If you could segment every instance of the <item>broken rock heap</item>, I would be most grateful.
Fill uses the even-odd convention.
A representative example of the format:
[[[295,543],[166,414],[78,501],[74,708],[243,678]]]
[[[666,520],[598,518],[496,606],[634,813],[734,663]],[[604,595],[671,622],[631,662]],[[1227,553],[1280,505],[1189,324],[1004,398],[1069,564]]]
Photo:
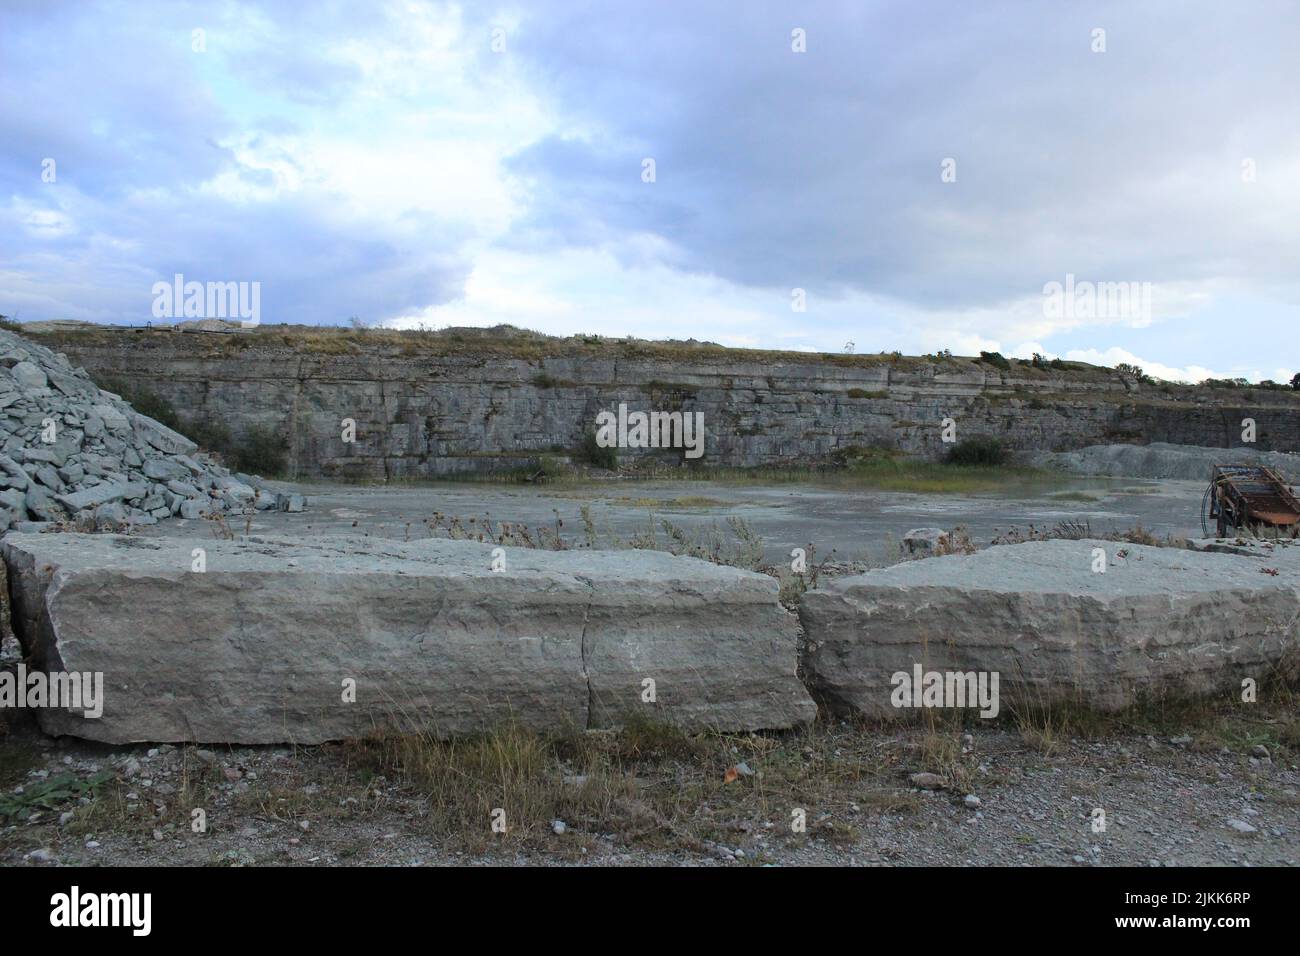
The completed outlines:
[[[275,497],[260,488],[257,479],[235,475],[197,452],[195,443],[151,418],[141,415],[119,396],[98,388],[81,368],[73,368],[63,355],[0,329],[0,530],[37,531],[64,525],[98,528],[151,524],[170,516],[197,518],[206,513],[276,507]]]

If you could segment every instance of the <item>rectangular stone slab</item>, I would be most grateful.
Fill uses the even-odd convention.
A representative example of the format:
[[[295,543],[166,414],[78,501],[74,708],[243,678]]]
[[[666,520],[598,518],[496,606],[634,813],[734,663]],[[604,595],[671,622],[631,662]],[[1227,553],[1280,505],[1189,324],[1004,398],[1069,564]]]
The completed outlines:
[[[1294,669],[1297,658],[1297,625],[1300,620],[1300,548],[1280,549],[1258,558],[1092,540],[1054,540],[988,548],[975,554],[924,559],[837,580],[804,595],[799,612],[806,639],[802,660],[804,678],[813,694],[835,712],[894,718],[916,712],[893,707],[891,676],[920,664],[925,671],[998,672],[1001,703],[1066,704],[1110,712],[1146,699],[1233,691],[1247,676],[1261,683],[1278,669]],[[1093,572],[1094,547],[1106,550],[1107,571]]]
[[[555,552],[505,548],[503,571],[494,571],[491,544],[433,539],[406,543],[340,535],[299,541],[259,536],[239,541],[106,535],[10,534],[3,540],[16,632],[38,667],[105,674],[104,713],[97,721],[61,709],[38,712],[44,730],[109,742],[180,741],[247,743],[315,743],[364,733],[374,726],[418,727],[446,738],[481,731],[511,719],[541,731],[613,726],[634,713],[696,729],[739,730],[784,728],[811,719],[816,709],[796,676],[796,621],[778,603],[774,578],[655,552]],[[194,572],[194,549],[203,549],[206,571]],[[343,700],[347,681],[355,681],[355,703]]]

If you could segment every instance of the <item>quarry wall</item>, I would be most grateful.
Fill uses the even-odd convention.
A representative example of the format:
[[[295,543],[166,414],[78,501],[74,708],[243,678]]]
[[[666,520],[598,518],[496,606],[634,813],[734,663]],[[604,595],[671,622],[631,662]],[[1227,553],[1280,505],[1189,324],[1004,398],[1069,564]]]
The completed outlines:
[[[165,333],[65,336],[45,341],[96,378],[128,382],[162,395],[184,415],[219,419],[237,433],[253,425],[274,429],[285,437],[290,477],[385,478],[434,476],[515,468],[546,454],[566,455],[579,447],[599,412],[625,403],[629,410],[701,412],[705,431],[704,465],[750,466],[808,463],[853,446],[881,447],[937,458],[943,451],[942,422],[953,418],[959,438],[991,434],[1014,450],[1065,450],[1098,443],[1159,441],[1220,447],[1241,446],[1242,418],[1255,419],[1258,450],[1300,451],[1300,394],[1286,391],[1145,384],[1109,370],[1084,365],[1064,372],[1013,361],[1007,369],[972,359],[808,355],[720,349],[639,354],[636,349],[550,345],[545,350],[428,346],[363,334],[311,345],[260,331],[250,336]],[[623,450],[624,455],[656,454],[677,461],[680,452]],[[356,422],[355,442],[343,441],[343,420]]]

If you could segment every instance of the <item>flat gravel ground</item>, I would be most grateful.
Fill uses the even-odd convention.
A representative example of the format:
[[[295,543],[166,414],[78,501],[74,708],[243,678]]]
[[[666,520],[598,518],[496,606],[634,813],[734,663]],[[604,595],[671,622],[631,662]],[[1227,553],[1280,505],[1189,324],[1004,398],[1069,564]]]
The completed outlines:
[[[260,512],[251,523],[252,532],[303,535],[350,533],[395,538],[429,534],[425,521],[436,513],[467,519],[506,521],[553,528],[558,515],[564,535],[574,543],[584,540],[581,506],[588,503],[603,547],[616,536],[625,540],[646,530],[654,519],[666,519],[692,532],[717,526],[725,531],[727,518],[740,518],[762,537],[766,562],[786,562],[791,548],[815,544],[819,556],[876,565],[897,560],[899,539],[917,527],[965,528],[978,546],[1011,528],[1050,528],[1062,521],[1087,521],[1096,535],[1140,525],[1156,535],[1200,537],[1200,504],[1204,486],[1201,482],[1094,478],[1065,481],[1053,490],[1019,498],[1008,495],[913,494],[850,490],[813,484],[752,485],[709,481],[597,482],[576,486],[539,486],[451,483],[383,488],[329,484],[293,486],[310,496],[308,511],[298,514]],[[143,534],[183,536],[206,532],[199,521],[174,520],[141,530]],[[231,518],[232,530],[243,532],[244,521]]]
[[[569,818],[559,834],[545,819],[527,834],[492,835],[486,809],[501,797],[485,787],[481,822],[450,829],[436,821],[429,795],[418,786],[367,772],[347,746],[304,748],[116,748],[49,740],[21,727],[0,748],[20,748],[32,761],[19,786],[29,787],[68,773],[84,778],[107,769],[118,775],[87,805],[71,801],[26,821],[0,825],[0,864],[351,865],[983,865],[1292,866],[1300,859],[1300,774],[1287,749],[1238,740],[1224,745],[1217,731],[1191,729],[1175,738],[1141,734],[1065,739],[1047,748],[1006,727],[947,732],[834,725],[784,739],[738,738],[690,762],[651,762],[632,768],[601,819]],[[950,786],[924,791],[911,783],[912,773],[937,771]],[[725,783],[726,762],[743,757],[750,774]],[[205,811],[208,831],[197,835],[189,824],[196,805]],[[673,790],[670,821],[648,807]],[[807,832],[792,833],[791,820],[803,809]],[[1105,829],[1093,831],[1096,810],[1104,811]]]

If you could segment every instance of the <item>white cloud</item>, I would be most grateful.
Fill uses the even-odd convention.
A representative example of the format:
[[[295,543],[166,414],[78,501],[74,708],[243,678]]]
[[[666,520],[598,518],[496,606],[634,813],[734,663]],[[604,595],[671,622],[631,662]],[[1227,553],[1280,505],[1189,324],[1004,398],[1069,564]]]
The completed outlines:
[[[1122,348],[1112,347],[1104,350],[1090,349],[1077,349],[1066,351],[1064,359],[1111,367],[1124,363],[1140,367],[1148,374],[1156,378],[1172,381],[1199,382],[1207,378],[1245,378],[1251,381],[1258,381],[1267,378],[1282,382],[1289,381],[1293,373],[1279,369],[1269,376],[1256,369],[1247,370],[1235,369],[1230,371],[1216,370],[1194,365],[1183,367],[1172,367],[1136,355]],[[1043,352],[1049,358],[1058,357],[1048,352]]]

